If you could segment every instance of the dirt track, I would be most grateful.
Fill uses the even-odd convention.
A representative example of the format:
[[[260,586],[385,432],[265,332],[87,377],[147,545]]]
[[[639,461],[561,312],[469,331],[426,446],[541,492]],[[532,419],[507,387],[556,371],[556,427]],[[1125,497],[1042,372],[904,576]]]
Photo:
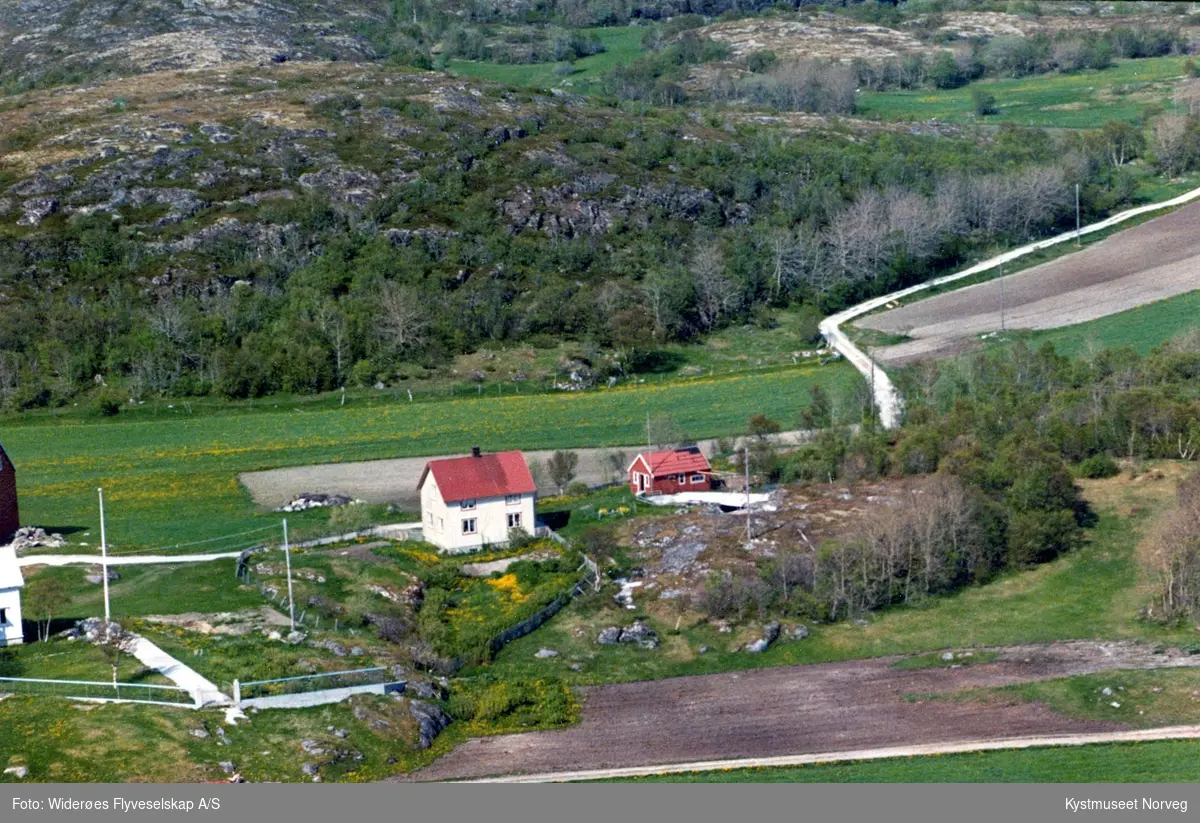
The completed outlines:
[[[426,462],[437,457],[417,457],[293,467],[240,474],[239,479],[247,488],[258,505],[268,508],[281,506],[304,492],[342,493],[372,503],[391,503],[406,509],[417,509],[420,503],[416,488]],[[631,446],[608,449],[574,449],[579,458],[575,480],[592,485],[599,485],[614,480],[614,475],[606,460],[608,453],[621,452],[626,467],[641,448]],[[772,440],[783,443],[802,443],[810,433],[798,431],[772,435]],[[545,462],[552,451],[527,451],[524,456],[531,467]],[[711,455],[715,448],[715,440],[703,440],[698,443],[706,455]],[[543,487],[550,481],[539,479],[535,468],[535,477]],[[554,489],[543,489],[543,494],[552,494]]]
[[[1005,648],[994,662],[952,669],[901,670],[892,668],[895,658],[788,667],[594,687],[585,691],[582,723],[567,730],[473,739],[414,775],[395,779],[446,780],[504,774],[545,773],[729,758],[758,757],[1062,733],[1116,731],[1124,725],[1067,718],[1036,704],[1001,705],[951,701],[906,700],[903,696],[946,692],[1126,668],[1196,665],[1195,657],[1151,655],[1145,647],[1122,643],[1076,642]]]
[[[1082,251],[1005,278],[1004,291],[1006,326],[1011,329],[1048,329],[1084,322],[1200,288],[1200,203],[1196,203],[1106,239]],[[1000,281],[994,280],[863,318],[856,324],[866,328],[909,335],[914,341],[874,350],[877,359],[886,365],[953,353],[969,346],[978,335],[1000,329]]]

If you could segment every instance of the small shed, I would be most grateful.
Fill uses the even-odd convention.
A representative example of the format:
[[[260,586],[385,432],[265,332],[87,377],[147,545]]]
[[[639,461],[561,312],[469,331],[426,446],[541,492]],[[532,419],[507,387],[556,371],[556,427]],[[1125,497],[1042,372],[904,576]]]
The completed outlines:
[[[0,550],[0,647],[22,644],[23,635],[20,592],[25,583],[17,561],[15,549],[11,546],[2,546]]]
[[[671,450],[639,453],[632,462],[627,472],[631,491],[637,495],[677,494],[681,492],[708,491],[713,488],[713,470],[698,446],[690,446]]]
[[[0,545],[9,542],[19,527],[19,517],[15,468],[0,444]]]

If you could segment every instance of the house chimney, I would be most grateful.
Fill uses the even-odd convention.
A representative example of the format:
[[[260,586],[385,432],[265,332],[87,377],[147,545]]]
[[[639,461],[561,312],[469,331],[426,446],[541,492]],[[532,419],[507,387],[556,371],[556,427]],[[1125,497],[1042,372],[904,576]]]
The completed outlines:
[[[471,450],[472,457],[478,458],[481,457],[481,450],[479,446],[473,446]]]

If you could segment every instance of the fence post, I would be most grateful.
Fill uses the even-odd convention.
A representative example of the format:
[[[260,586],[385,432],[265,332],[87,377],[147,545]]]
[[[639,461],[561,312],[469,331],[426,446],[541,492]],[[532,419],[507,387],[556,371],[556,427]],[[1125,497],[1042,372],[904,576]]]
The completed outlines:
[[[233,701],[235,706],[240,707],[241,703],[241,696],[239,679],[235,678],[233,682]]]

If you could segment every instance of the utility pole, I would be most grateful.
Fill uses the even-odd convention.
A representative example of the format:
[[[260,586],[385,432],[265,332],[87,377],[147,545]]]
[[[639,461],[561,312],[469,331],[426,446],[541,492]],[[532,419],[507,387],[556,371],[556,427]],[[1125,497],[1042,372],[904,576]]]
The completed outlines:
[[[295,631],[295,621],[293,591],[293,587],[290,560],[290,549],[288,539],[287,521],[284,518],[282,522],[285,558],[287,574],[289,609],[289,617],[292,631]]]
[[[106,532],[102,488],[98,488],[100,518],[102,565],[102,575],[104,606],[104,611],[106,631],[108,626],[111,622],[109,591],[109,576],[107,558]]]
[[[1081,224],[1079,220],[1079,185],[1076,181],[1075,188],[1075,248],[1079,248],[1079,236]]]
[[[999,276],[1000,282],[1000,308],[1001,332],[1005,331],[1006,326],[1005,315],[1005,297],[1004,272],[1003,263],[1001,263]]]
[[[745,480],[746,500],[745,504],[746,518],[746,539],[748,543],[751,539],[751,521],[750,498],[750,468],[748,448],[749,444],[747,435],[747,439],[744,443],[743,449],[744,455]]]

